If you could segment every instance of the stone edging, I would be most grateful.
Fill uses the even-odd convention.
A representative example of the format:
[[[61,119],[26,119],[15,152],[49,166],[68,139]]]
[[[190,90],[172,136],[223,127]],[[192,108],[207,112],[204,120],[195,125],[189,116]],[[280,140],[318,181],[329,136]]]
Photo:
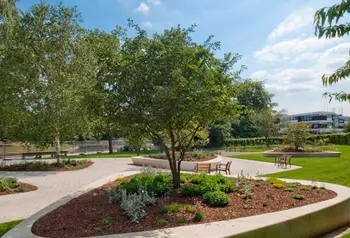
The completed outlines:
[[[277,157],[279,156],[289,154],[287,155],[292,155],[292,157],[339,157],[341,156],[341,152],[330,151],[316,152],[276,152],[271,150],[269,151],[263,152],[263,157]]]
[[[321,183],[321,185],[337,193],[337,197],[326,201],[286,210],[230,220],[178,227],[151,231],[133,233],[109,235],[100,237],[110,238],[135,237],[219,237],[236,237],[240,238],[253,237],[317,237],[350,223],[350,188],[338,185],[326,183]],[[5,238],[18,238],[22,237],[33,238],[40,238],[31,233],[31,228],[35,221],[53,210],[86,192],[100,186],[114,179],[118,176],[128,176],[139,172],[133,171],[111,176],[93,183],[72,194],[65,197],[52,204],[33,215],[18,225],[3,236]],[[284,181],[293,182],[300,182],[305,185],[312,185],[311,181],[283,179]]]
[[[170,166],[168,160],[164,160],[151,158],[142,156],[139,156],[135,157],[131,157],[131,161],[132,160],[134,165],[145,166],[149,166],[162,169],[170,169]],[[213,172],[216,168],[216,164],[220,164],[222,160],[222,158],[219,154],[217,157],[211,160],[199,162],[193,161],[183,161],[181,164],[181,170],[184,171],[191,171],[193,172],[197,163],[202,164],[211,164],[211,169]]]

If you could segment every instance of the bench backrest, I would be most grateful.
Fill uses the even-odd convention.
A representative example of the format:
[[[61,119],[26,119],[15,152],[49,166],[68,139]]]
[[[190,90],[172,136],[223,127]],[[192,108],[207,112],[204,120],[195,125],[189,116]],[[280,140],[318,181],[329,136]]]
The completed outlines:
[[[211,168],[211,164],[199,163],[197,163],[196,166],[196,171],[199,172],[201,171],[210,172]]]

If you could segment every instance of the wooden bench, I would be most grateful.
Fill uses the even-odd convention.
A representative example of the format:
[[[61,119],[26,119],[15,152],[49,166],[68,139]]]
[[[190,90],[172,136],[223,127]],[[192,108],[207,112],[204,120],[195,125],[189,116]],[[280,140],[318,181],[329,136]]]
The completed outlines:
[[[33,156],[37,159],[38,158],[42,158],[43,155],[50,155],[51,158],[55,157],[56,153],[55,151],[48,151],[46,152],[28,152],[22,153],[22,158],[24,161],[25,157],[28,157]],[[69,151],[60,151],[61,155],[67,156],[68,152]]]
[[[202,172],[209,173],[210,175],[211,168],[211,164],[201,163],[197,163],[195,168],[195,172]]]

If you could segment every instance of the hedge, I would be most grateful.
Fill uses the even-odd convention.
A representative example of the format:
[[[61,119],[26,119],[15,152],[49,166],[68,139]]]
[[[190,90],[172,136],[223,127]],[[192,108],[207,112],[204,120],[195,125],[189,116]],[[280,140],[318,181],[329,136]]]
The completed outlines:
[[[338,133],[336,134],[322,134],[312,135],[308,137],[307,142],[307,143],[312,144],[331,144],[346,145],[350,145],[350,133]],[[241,138],[237,139],[233,138],[226,139],[223,144],[227,147],[232,146],[258,146],[265,145],[266,143],[265,138],[261,137],[257,137],[259,138]],[[273,138],[269,138],[269,144],[274,145],[284,144],[285,140],[285,137],[271,137]]]

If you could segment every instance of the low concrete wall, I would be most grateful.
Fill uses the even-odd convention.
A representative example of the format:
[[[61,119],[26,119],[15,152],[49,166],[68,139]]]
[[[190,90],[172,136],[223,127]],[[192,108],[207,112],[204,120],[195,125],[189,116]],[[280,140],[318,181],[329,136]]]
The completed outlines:
[[[155,168],[166,169],[170,169],[170,166],[168,160],[156,159],[148,157],[138,156],[136,157],[132,157],[131,160],[132,160],[134,165],[145,166],[150,166]],[[183,161],[181,164],[181,170],[184,171],[194,171],[197,163],[202,164],[211,164],[211,169],[212,171],[216,169],[216,165],[221,163],[222,159],[222,157],[221,156],[217,156],[217,157],[211,160],[199,162],[193,161]]]
[[[277,157],[283,155],[292,155],[292,157],[339,157],[341,156],[341,152],[326,151],[322,152],[277,152],[270,150],[272,151],[269,151],[263,152],[263,157]]]

